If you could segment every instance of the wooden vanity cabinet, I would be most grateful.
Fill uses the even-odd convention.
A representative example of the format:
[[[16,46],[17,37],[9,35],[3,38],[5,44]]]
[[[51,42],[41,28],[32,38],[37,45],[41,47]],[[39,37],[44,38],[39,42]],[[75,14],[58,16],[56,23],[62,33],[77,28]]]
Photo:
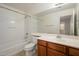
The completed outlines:
[[[38,45],[37,49],[38,53],[37,52],[38,56],[79,56],[79,49],[78,48],[74,48],[72,47],[59,44],[51,42],[49,42],[42,40],[38,39],[38,42],[37,47]]]

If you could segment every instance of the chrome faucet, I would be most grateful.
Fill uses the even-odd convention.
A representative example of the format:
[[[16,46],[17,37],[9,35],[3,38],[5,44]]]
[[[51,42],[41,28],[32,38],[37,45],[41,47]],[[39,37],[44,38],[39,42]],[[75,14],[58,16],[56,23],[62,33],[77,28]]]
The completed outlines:
[[[59,35],[55,36],[58,38],[63,38]]]

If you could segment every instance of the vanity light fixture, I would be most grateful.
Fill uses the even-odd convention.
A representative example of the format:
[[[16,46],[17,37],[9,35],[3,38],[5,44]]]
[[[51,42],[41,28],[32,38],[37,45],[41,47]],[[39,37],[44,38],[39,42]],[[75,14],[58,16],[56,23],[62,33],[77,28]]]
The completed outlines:
[[[54,3],[52,4],[53,8],[60,7],[66,4],[67,3]]]

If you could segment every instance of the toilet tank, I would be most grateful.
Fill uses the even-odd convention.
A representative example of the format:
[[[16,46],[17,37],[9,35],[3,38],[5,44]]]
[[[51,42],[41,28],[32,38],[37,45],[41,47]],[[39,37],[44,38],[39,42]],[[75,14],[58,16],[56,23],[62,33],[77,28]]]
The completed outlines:
[[[32,42],[36,44],[38,39],[40,36],[36,35],[32,35]]]

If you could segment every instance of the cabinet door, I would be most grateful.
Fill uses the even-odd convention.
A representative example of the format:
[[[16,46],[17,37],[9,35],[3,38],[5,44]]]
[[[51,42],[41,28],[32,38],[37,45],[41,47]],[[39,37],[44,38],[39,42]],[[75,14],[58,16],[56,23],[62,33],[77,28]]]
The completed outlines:
[[[47,50],[47,56],[64,56],[66,54],[53,50],[49,48]]]
[[[72,56],[79,56],[79,49],[71,48],[69,48],[69,55]]]
[[[46,47],[39,45],[38,46],[38,56],[46,56]]]

